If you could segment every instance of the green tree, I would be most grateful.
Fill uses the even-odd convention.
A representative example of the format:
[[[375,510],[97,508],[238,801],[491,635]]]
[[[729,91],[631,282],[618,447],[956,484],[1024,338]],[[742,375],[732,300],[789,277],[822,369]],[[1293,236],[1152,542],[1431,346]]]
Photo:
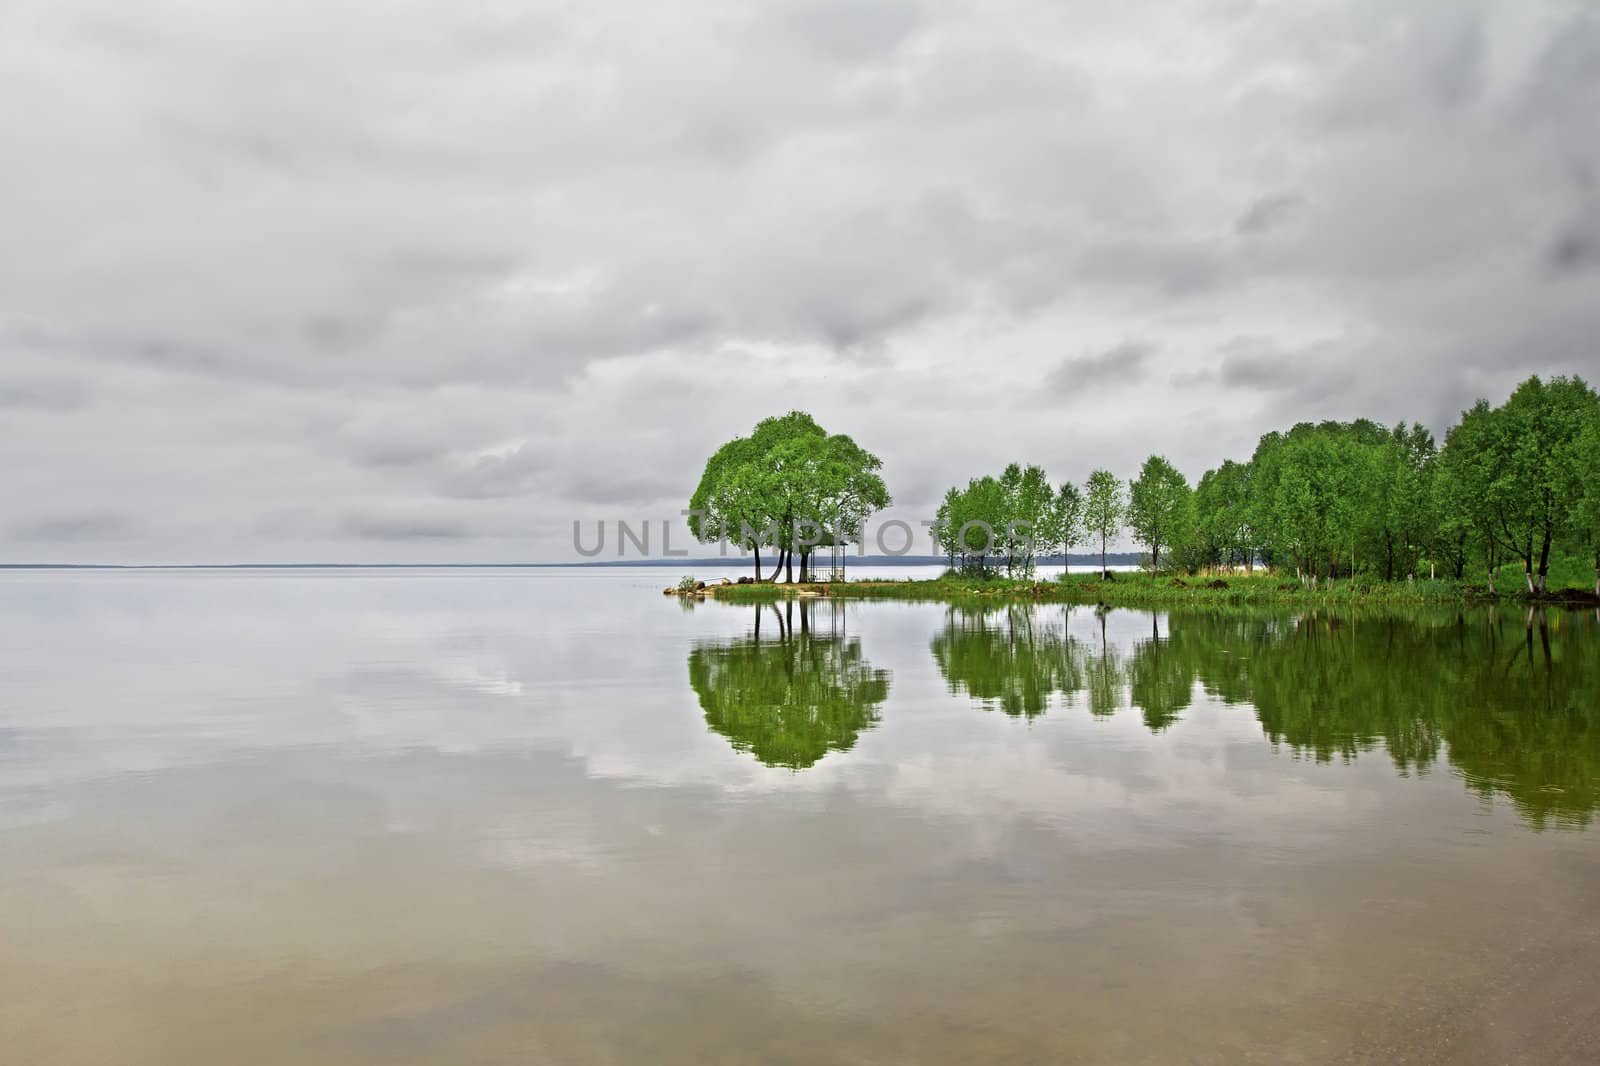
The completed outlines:
[[[1067,481],[1058,487],[1047,528],[1041,542],[1053,550],[1059,548],[1063,558],[1064,573],[1069,550],[1084,540],[1085,503],[1083,495],[1075,485]]]
[[[1433,484],[1435,473],[1436,450],[1432,434],[1418,423],[1408,428],[1402,424],[1394,427],[1390,435],[1380,446],[1374,463],[1373,494],[1369,498],[1385,581],[1392,581],[1401,573],[1414,580],[1422,553],[1435,541],[1438,531]]]
[[[1470,555],[1485,567],[1489,592],[1494,593],[1497,570],[1506,557],[1500,518],[1505,503],[1498,497],[1504,486],[1503,473],[1509,460],[1509,444],[1504,438],[1504,421],[1486,400],[1479,400],[1446,435],[1445,445],[1440,454],[1438,474],[1435,485],[1441,537],[1453,545],[1463,563]]]
[[[1086,481],[1084,493],[1084,512],[1085,528],[1090,538],[1099,538],[1102,557],[1102,579],[1108,575],[1106,560],[1108,543],[1120,533],[1125,509],[1121,481],[1107,469],[1095,469]]]
[[[1193,534],[1193,512],[1190,486],[1181,473],[1164,457],[1152,455],[1144,463],[1138,477],[1129,483],[1127,523],[1136,541],[1147,546],[1151,552],[1151,567],[1153,572],[1160,572],[1162,550],[1184,541]]]
[[[1594,392],[1579,378],[1553,377],[1547,383],[1534,376],[1522,383],[1496,414],[1501,427],[1492,444],[1504,452],[1498,465],[1499,475],[1490,490],[1498,511],[1498,531],[1507,547],[1522,560],[1528,593],[1544,593],[1552,547],[1565,535],[1575,507],[1584,494],[1577,449],[1584,424],[1596,400]]]
[[[1582,484],[1582,492],[1574,506],[1571,524],[1575,539],[1592,557],[1596,576],[1595,595],[1600,598],[1600,403],[1591,404],[1587,418],[1573,449]]]
[[[1043,469],[1035,464],[1024,467],[1012,462],[1000,478],[1005,495],[1000,534],[1006,552],[1008,576],[1030,577],[1035,573],[1038,545],[1053,534],[1055,494]]]
[[[732,440],[713,453],[690,500],[690,529],[702,543],[729,539],[754,554],[756,578],[761,579],[760,549],[768,545],[779,553],[770,581],[782,570],[793,580],[793,556],[799,552],[803,577],[812,551],[818,544],[858,542],[865,519],[875,510],[889,505],[891,499],[878,472],[882,462],[845,435],[829,435],[808,413],[796,411],[760,421],[749,437]]]
[[[1202,477],[1194,493],[1196,540],[1192,557],[1201,565],[1225,566],[1230,570],[1239,565],[1252,569],[1255,553],[1249,514],[1250,467],[1246,464],[1227,459],[1219,468],[1207,471]]]

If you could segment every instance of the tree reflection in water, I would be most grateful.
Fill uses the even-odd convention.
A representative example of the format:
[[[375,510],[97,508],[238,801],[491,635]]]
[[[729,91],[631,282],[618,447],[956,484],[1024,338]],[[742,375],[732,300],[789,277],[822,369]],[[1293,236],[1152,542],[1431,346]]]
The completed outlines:
[[[736,750],[752,753],[764,765],[798,770],[810,767],[830,751],[848,751],[860,733],[875,724],[890,688],[890,673],[873,667],[863,656],[859,640],[845,634],[843,604],[802,601],[756,607],[751,635],[733,641],[698,643],[688,657],[689,680],[704,712],[708,728],[727,738]]]
[[[952,694],[967,695],[985,707],[1030,720],[1046,712],[1054,696],[1071,703],[1080,693],[1091,714],[1111,714],[1127,699],[1154,733],[1178,723],[1199,691],[1228,704],[1250,705],[1270,742],[1317,761],[1349,760],[1382,747],[1402,774],[1427,773],[1443,759],[1480,796],[1508,796],[1531,825],[1587,824],[1600,805],[1600,624],[1585,614],[1553,612],[1417,612],[1400,615],[1313,613],[1299,616],[1231,610],[1150,614],[1150,636],[1130,642],[1125,655],[1105,636],[1105,612],[1096,612],[1100,639],[1080,640],[1067,632],[1067,616],[1020,604],[1000,610],[949,609],[930,650]]]

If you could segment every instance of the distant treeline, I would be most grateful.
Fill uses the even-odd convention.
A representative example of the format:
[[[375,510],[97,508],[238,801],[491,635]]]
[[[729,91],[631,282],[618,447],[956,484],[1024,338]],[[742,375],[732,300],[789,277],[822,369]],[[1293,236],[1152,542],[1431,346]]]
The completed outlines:
[[[1053,489],[1041,467],[1012,464],[1000,476],[979,478],[948,492],[939,512],[939,536],[953,566],[1031,574],[1035,552],[1088,544],[1102,549],[1126,528],[1156,569],[1253,568],[1257,564],[1293,571],[1308,583],[1358,574],[1386,581],[1414,578],[1425,567],[1459,580],[1470,570],[1485,573],[1491,590],[1500,566],[1521,562],[1528,592],[1543,592],[1553,552],[1562,550],[1593,558],[1600,594],[1600,397],[1578,377],[1529,378],[1499,407],[1480,400],[1448,431],[1442,448],[1421,424],[1385,426],[1369,421],[1305,423],[1263,436],[1250,459],[1206,471],[1195,487],[1163,456],[1151,456],[1126,486],[1109,471],[1095,470],[1081,489],[1068,483]]]

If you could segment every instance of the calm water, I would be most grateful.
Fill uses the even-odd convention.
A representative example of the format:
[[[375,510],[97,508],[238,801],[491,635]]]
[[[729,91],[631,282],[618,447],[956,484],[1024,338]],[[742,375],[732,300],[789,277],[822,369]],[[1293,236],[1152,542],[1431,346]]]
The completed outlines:
[[[1404,618],[1027,609],[969,613],[929,604],[687,609],[658,593],[669,572],[11,573],[0,578],[0,1046],[5,1063],[1233,1063],[1600,1062],[1600,624],[1591,616],[1430,612]]]

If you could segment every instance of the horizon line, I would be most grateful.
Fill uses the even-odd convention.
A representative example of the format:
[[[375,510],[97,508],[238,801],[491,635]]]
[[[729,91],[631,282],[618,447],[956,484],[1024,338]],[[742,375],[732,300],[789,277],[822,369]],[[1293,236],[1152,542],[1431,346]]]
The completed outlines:
[[[753,560],[747,555],[743,557],[721,556],[697,557],[649,557],[637,559],[593,560],[558,562],[405,562],[379,563],[325,562],[133,563],[90,563],[34,562],[0,563],[0,570],[176,570],[223,569],[435,569],[604,568],[688,565],[715,566],[750,566]],[[850,556],[846,565],[935,565],[946,561],[946,556],[922,555],[890,556]],[[1037,562],[1048,565],[1099,562],[1100,555],[1069,554],[1064,557],[1059,554],[1037,557]],[[1144,554],[1137,552],[1111,552],[1106,555],[1107,562],[1125,563],[1130,557],[1136,560]]]

